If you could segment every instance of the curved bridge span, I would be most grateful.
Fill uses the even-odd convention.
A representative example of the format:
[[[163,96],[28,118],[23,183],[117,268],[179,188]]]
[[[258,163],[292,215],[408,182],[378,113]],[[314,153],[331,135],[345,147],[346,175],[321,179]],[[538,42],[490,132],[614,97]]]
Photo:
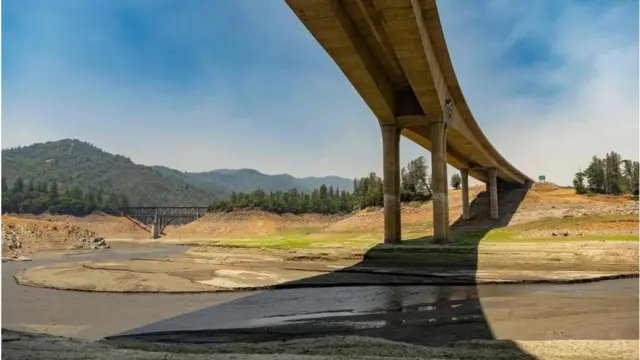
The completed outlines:
[[[385,242],[394,243],[401,241],[399,139],[402,134],[431,152],[434,217],[434,235],[437,242],[447,242],[449,234],[447,162],[461,171],[463,194],[463,218],[469,220],[468,175],[486,183],[490,194],[490,218],[498,219],[498,188],[515,186],[529,186],[533,181],[507,161],[490,143],[475,120],[460,89],[447,48],[435,0],[286,0],[287,4],[336,63],[378,119],[382,132],[385,194]]]

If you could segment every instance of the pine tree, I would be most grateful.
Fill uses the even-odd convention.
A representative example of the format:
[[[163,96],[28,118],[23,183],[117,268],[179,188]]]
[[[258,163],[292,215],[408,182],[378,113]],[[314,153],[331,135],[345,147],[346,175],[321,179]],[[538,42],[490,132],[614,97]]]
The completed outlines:
[[[18,177],[15,182],[13,188],[13,192],[16,193],[20,193],[24,191],[24,183],[22,178],[20,177]]]
[[[48,191],[50,203],[50,205],[57,205],[57,203],[59,199],[58,186],[56,182],[52,182],[49,187],[49,191]]]
[[[34,181],[31,177],[27,185],[27,192],[31,193],[31,192],[35,191],[35,186]]]

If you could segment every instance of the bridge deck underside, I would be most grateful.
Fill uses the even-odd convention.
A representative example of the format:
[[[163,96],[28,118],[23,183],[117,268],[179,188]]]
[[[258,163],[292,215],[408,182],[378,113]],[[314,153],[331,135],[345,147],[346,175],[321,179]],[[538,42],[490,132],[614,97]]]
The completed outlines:
[[[452,99],[454,106],[447,138],[447,162],[458,169],[468,168],[470,176],[482,181],[488,181],[487,168],[497,168],[497,178],[509,183],[523,183],[530,179],[505,160],[485,137],[474,118],[463,96],[450,59],[436,6],[435,0],[355,0],[349,1],[327,0],[286,0],[293,11],[336,63],[374,113],[382,125],[399,125],[402,118],[413,117],[412,126],[404,126],[402,134],[426,149],[431,150],[429,138],[429,123],[442,119],[442,106],[445,97]]]

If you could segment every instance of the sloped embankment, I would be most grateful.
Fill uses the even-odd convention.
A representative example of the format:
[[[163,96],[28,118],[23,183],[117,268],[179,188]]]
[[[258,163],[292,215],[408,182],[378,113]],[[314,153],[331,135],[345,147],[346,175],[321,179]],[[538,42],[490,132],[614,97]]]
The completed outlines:
[[[236,211],[232,212],[217,212],[209,213],[197,220],[186,225],[166,230],[169,237],[212,236],[266,235],[275,233],[280,230],[291,230],[316,229],[324,227],[345,217],[344,216],[336,215],[304,214],[300,215],[292,214],[278,214],[262,211]]]
[[[35,215],[19,215],[19,217],[27,219],[50,221],[72,225],[80,227],[96,233],[105,238],[113,238],[140,239],[150,238],[150,232],[134,222],[125,217],[108,215],[108,214],[98,212],[85,216],[79,217],[68,215],[53,215],[49,214]]]
[[[49,221],[19,218],[8,216],[2,216],[2,252],[3,260],[15,259],[21,256],[27,256],[38,251],[53,250],[80,249],[93,249],[108,248],[109,244],[104,239],[94,232],[75,225]]]
[[[373,207],[357,211],[345,218],[330,225],[323,230],[325,232],[344,232],[368,230],[369,231],[380,231],[383,229],[384,217],[384,210],[380,207]],[[424,228],[424,231],[428,231],[429,225],[432,221],[433,215],[433,211],[432,202],[427,202],[403,203],[401,207],[401,216],[403,227],[417,227]],[[449,190],[449,201],[450,221],[455,221],[462,213],[461,190]],[[469,196],[471,201],[484,190],[484,186],[472,186],[469,190]]]
[[[562,221],[553,224],[553,230],[561,231],[567,223],[567,230],[579,234],[581,226],[584,234],[606,234],[627,234],[637,232],[638,202],[626,196],[607,196],[601,195],[589,196],[576,194],[574,189],[557,187],[546,184],[537,184],[529,190],[521,201],[514,201],[512,195],[519,195],[506,192],[500,194],[500,213],[508,218],[501,226],[511,227],[529,223],[537,223],[542,220],[558,219]],[[351,215],[323,229],[324,232],[382,231],[384,221],[383,208],[369,208],[355,212]],[[405,231],[417,231],[424,235],[431,234],[432,210],[432,202],[422,203],[402,204],[402,224]],[[459,230],[475,228],[483,224],[491,228],[497,227],[495,222],[487,222],[488,212],[488,200],[483,186],[470,187],[471,210],[476,218],[458,227]],[[461,190],[449,190],[450,224],[456,222],[461,216]],[[594,216],[599,217],[609,217],[604,221],[600,221],[596,224],[578,220]],[[543,236],[554,236],[552,231],[530,232],[533,237]],[[517,209],[510,209],[514,204]],[[636,219],[628,220],[635,215]],[[577,222],[571,221],[575,218]]]

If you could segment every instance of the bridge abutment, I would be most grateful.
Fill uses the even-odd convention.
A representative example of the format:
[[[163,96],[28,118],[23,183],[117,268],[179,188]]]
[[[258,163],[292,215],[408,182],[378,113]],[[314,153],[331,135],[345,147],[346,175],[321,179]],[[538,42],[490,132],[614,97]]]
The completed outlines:
[[[444,122],[435,122],[430,125],[429,135],[431,144],[431,158],[432,174],[431,178],[433,197],[433,224],[434,238],[436,243],[446,243],[449,239],[449,222],[448,199],[447,162],[447,124]]]
[[[400,196],[400,167],[399,148],[401,129],[392,125],[390,126],[381,126],[383,145],[383,176],[384,198],[384,243],[400,243],[401,239],[401,219]]]

